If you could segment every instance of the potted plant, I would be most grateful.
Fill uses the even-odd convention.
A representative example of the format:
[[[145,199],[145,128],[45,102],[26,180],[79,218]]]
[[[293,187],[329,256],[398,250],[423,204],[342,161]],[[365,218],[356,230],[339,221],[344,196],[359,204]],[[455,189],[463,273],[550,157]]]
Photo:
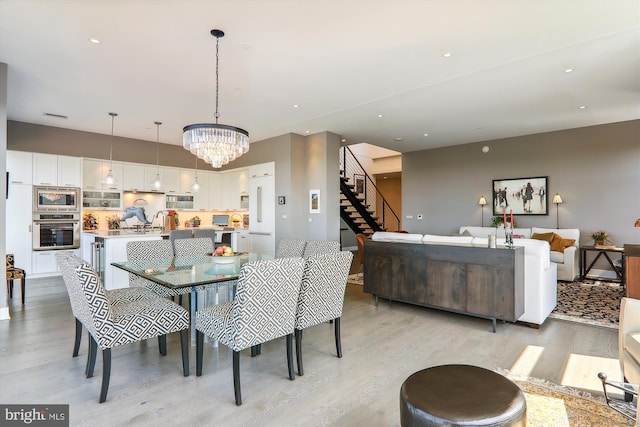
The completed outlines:
[[[597,231],[593,232],[591,236],[594,241],[594,245],[598,246],[599,245],[603,245],[608,242],[610,242],[609,236],[607,232],[600,230],[602,231]]]
[[[502,216],[497,215],[493,217],[491,221],[491,227],[497,228],[498,227],[504,227],[503,222],[503,216]],[[518,226],[517,225],[515,218],[514,219],[514,228]]]

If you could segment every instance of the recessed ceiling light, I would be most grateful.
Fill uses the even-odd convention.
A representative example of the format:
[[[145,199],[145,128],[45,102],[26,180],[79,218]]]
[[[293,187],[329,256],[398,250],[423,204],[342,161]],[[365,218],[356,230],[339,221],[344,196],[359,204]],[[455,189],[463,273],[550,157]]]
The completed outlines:
[[[100,40],[96,39],[97,38],[92,38],[88,40],[90,41],[90,42],[94,44],[99,44],[101,43]]]
[[[427,137],[430,135],[428,133],[424,133],[423,136]]]
[[[570,68],[568,68],[563,71],[566,73],[570,73],[574,71],[574,69]]]
[[[344,137],[343,139],[342,137],[341,142],[346,142],[347,141]]]
[[[294,104],[293,107],[294,108],[299,108],[299,105],[298,104]]]
[[[446,58],[448,58],[452,56],[452,52],[447,52],[442,55],[442,56]]]
[[[305,133],[308,134],[311,132],[308,130],[306,130]]]
[[[582,105],[582,106],[577,107],[580,109],[585,109],[588,107],[586,105]]]
[[[403,140],[403,138],[401,137],[397,137],[393,139],[398,142],[404,141]]]
[[[378,114],[377,117],[380,118],[384,117],[383,114]]]

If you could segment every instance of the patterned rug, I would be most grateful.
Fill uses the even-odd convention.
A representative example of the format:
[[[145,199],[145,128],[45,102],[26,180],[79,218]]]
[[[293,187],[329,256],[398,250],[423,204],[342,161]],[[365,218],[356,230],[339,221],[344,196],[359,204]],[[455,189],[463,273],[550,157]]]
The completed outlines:
[[[559,427],[565,426],[574,427],[634,426],[635,422],[621,415],[607,406],[604,398],[593,396],[588,393],[532,377],[522,377],[516,376],[503,369],[496,369],[496,371],[515,382],[524,393],[527,404],[527,427],[546,427],[550,426]]]
[[[363,273],[355,273],[357,274],[352,274],[348,276],[347,284],[363,285]]]
[[[586,280],[582,282],[558,282],[558,304],[549,317],[556,319],[616,329],[618,328],[620,302],[624,294],[624,288],[618,284],[609,282],[592,280]]]

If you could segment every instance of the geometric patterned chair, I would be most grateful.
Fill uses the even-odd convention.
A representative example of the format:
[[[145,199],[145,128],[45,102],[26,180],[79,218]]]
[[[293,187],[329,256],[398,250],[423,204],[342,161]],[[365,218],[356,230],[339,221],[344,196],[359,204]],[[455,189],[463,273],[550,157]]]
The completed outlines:
[[[340,241],[316,240],[307,240],[303,255],[305,258],[310,256],[336,252],[340,251]]]
[[[353,257],[352,251],[342,251],[305,258],[305,267],[297,307],[295,327],[296,349],[296,357],[299,375],[303,376],[302,347],[303,329],[329,321],[334,320],[336,349],[338,358],[342,357],[340,334],[340,321],[342,314],[346,284]]]
[[[97,273],[87,264],[82,264],[76,270],[82,294],[82,303],[90,314],[91,322],[87,325],[91,338],[92,359],[87,377],[92,377],[95,360],[95,356],[98,347],[102,350],[103,358],[103,375],[99,403],[105,402],[108,391],[111,367],[111,348],[152,338],[159,337],[160,353],[166,356],[166,334],[180,331],[182,352],[183,370],[184,377],[189,375],[188,337],[189,321],[189,315],[186,309],[169,300],[162,298],[150,300],[136,301],[115,306],[110,304],[101,281]]]
[[[200,238],[176,239],[174,242],[174,253],[176,257],[188,257],[205,255],[213,252],[214,248],[213,239],[206,237],[198,237]]]
[[[204,335],[211,337],[233,350],[233,375],[236,406],[242,404],[239,369],[240,351],[286,335],[287,360],[290,380],[295,380],[292,356],[292,342],[295,320],[296,307],[305,261],[301,258],[281,258],[250,262],[243,265],[239,275],[235,299],[231,302],[207,307],[196,312],[196,375],[201,377],[204,341]]]
[[[288,238],[282,238],[279,242],[276,251],[275,258],[296,257],[303,257],[305,248],[306,245],[306,241],[302,239]]]
[[[24,306],[25,300],[25,286],[26,274],[24,270],[14,266],[14,254],[6,254],[6,271],[7,287],[10,299],[13,295],[13,280],[21,280],[21,301]]]
[[[62,274],[70,299],[71,309],[76,321],[76,326],[74,348],[72,354],[75,358],[78,354],[81,341],[82,329],[83,325],[91,322],[89,313],[81,311],[84,306],[81,301],[77,297],[81,296],[77,292],[73,292],[74,285],[78,290],[78,280],[75,269],[85,262],[81,258],[67,252],[57,252],[55,255],[58,267]],[[139,287],[135,288],[124,288],[105,291],[109,301],[112,306],[135,301],[160,298],[157,294],[148,289]]]
[[[127,251],[127,261],[135,261],[155,259],[170,259],[174,256],[172,243],[170,240],[162,239],[160,240],[138,241],[128,242],[126,247]],[[130,273],[129,276],[130,286],[135,287],[145,287],[151,290],[161,297],[173,297],[179,294],[181,303],[182,295],[190,293],[191,289],[188,287],[177,289],[171,289],[138,276]]]

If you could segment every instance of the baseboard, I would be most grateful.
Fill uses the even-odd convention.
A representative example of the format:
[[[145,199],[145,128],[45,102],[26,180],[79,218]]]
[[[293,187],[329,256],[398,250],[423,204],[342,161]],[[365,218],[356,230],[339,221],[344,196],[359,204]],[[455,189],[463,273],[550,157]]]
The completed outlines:
[[[10,314],[9,307],[0,307],[0,320],[10,320]]]
[[[611,270],[607,270],[597,269],[594,268],[589,271],[589,275],[586,278],[588,279],[597,280],[598,277],[608,279],[617,279],[617,276],[615,272]],[[589,277],[591,276],[595,276],[593,278]]]

